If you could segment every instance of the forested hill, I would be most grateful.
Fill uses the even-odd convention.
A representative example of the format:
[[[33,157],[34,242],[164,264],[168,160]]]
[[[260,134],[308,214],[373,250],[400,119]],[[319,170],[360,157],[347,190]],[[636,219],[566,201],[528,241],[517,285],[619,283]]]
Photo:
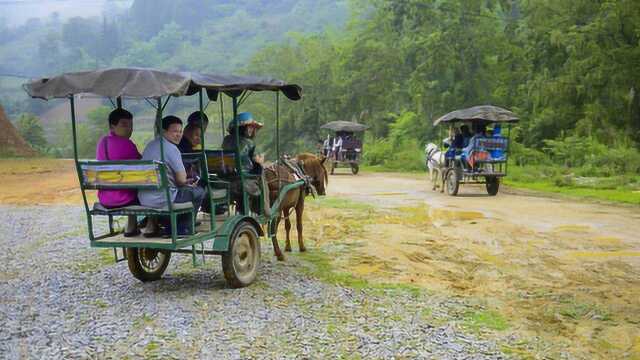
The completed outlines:
[[[456,109],[488,103],[509,108],[519,114],[522,120],[514,139],[530,149],[519,148],[523,161],[542,161],[550,157],[556,162],[571,166],[589,165],[600,174],[640,172],[640,67],[640,0],[419,0],[409,1],[375,0],[357,1],[367,13],[358,15],[343,34],[312,35],[263,50],[253,59],[252,72],[266,72],[304,84],[306,94],[304,120],[295,112],[286,128],[296,130],[284,137],[291,143],[301,143],[300,134],[318,137],[317,127],[324,122],[340,119],[358,119],[372,126],[365,156],[371,164],[401,164],[400,168],[423,166],[421,149],[427,141],[435,141],[439,136],[430,125],[434,118]],[[308,148],[315,140],[310,138],[305,142]]]
[[[0,23],[0,74],[14,74],[30,76],[41,76],[70,71],[119,66],[138,66],[216,72],[232,72],[245,65],[256,51],[269,44],[280,42],[289,34],[319,32],[329,28],[342,28],[349,16],[348,1],[335,0],[134,0],[130,8],[123,10],[106,9],[102,17],[76,17],[65,19],[55,12],[45,19],[32,19],[17,27],[10,27],[5,23]],[[12,80],[0,77],[0,100],[13,116],[25,111],[38,112],[20,96],[11,96],[11,91],[20,92]]]

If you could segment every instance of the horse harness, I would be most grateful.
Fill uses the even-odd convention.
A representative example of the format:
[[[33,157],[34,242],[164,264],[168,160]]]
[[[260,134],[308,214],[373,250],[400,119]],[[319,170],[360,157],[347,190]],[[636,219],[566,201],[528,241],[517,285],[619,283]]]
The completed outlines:
[[[314,198],[317,197],[317,191],[312,183],[312,177],[305,174],[304,170],[299,161],[293,160],[287,156],[283,156],[281,159],[282,164],[292,171],[294,177],[296,181],[301,180],[305,181],[303,186],[307,194],[311,194]],[[265,169],[272,171],[276,174],[276,178],[269,181],[266,183],[270,184],[277,181],[284,183],[279,177],[276,168],[277,164],[272,164],[271,166]],[[290,184],[288,181],[286,184]]]

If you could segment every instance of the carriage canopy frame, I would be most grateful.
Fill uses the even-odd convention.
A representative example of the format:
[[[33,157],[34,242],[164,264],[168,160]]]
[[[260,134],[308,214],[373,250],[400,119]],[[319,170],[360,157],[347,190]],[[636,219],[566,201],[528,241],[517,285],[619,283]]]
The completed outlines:
[[[479,122],[502,123],[516,123],[520,120],[514,113],[506,109],[491,105],[482,105],[464,109],[456,110],[446,114],[436,119],[433,124],[435,127],[441,123],[453,123],[466,121]]]

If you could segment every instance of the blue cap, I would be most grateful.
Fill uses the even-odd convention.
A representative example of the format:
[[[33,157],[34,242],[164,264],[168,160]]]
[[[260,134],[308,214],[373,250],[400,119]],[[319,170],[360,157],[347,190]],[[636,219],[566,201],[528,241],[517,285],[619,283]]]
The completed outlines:
[[[260,128],[264,125],[263,124],[259,122],[255,121],[251,113],[249,112],[243,112],[238,114],[237,114],[234,120],[232,120],[229,124],[229,128],[230,132],[236,125],[236,121],[237,122],[239,127],[251,125]]]

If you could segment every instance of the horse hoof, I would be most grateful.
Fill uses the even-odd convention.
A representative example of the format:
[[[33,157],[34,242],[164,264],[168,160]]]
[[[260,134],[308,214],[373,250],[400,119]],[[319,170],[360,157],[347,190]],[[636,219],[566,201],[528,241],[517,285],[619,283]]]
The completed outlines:
[[[285,248],[285,251],[288,252],[292,252],[292,249],[290,248]]]
[[[284,255],[276,255],[278,261],[285,261],[285,259]]]
[[[305,247],[301,247],[299,251],[302,252],[306,252],[306,248]]]

